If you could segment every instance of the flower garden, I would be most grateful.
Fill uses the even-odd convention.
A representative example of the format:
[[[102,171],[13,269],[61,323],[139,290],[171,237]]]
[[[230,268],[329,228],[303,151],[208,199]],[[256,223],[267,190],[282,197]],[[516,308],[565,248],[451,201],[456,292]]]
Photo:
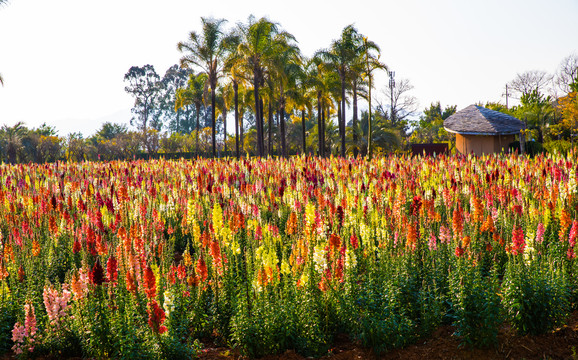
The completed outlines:
[[[578,270],[575,246],[578,234],[577,155],[563,157],[552,155],[530,158],[514,156],[466,157],[425,157],[392,156],[373,159],[313,158],[174,161],[93,162],[0,166],[0,351],[23,357],[41,356],[115,358],[194,358],[206,340],[224,344],[252,357],[281,353],[290,348],[305,356],[325,355],[335,337],[344,334],[377,353],[411,344],[445,324],[453,325],[462,344],[473,347],[494,347],[500,326],[506,322],[520,334],[541,334],[561,325],[578,306]]]

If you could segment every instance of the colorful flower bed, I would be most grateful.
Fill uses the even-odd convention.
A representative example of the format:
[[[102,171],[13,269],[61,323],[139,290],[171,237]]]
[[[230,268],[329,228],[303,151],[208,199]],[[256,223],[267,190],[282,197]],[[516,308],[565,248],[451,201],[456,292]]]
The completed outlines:
[[[0,348],[21,356],[44,354],[106,358],[187,358],[201,349],[201,341],[209,340],[236,347],[249,356],[279,353],[289,348],[312,357],[326,353],[335,335],[344,334],[377,352],[406,345],[428,335],[442,324],[452,324],[463,343],[479,347],[494,345],[500,325],[506,320],[521,334],[539,334],[558,326],[578,304],[578,285],[575,246],[578,233],[576,172],[578,163],[574,154],[567,157],[445,157],[431,158],[396,156],[372,160],[296,158],[285,160],[224,160],[125,162],[0,166],[0,281]]]

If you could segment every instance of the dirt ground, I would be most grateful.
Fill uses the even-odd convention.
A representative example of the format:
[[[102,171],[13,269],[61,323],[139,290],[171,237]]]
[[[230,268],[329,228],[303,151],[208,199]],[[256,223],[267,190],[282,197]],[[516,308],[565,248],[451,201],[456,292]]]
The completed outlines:
[[[357,360],[361,359],[378,360],[391,360],[466,359],[470,360],[507,359],[517,360],[568,359],[578,360],[578,310],[572,314],[566,325],[551,332],[540,336],[518,336],[506,325],[500,330],[498,347],[484,350],[459,347],[459,340],[453,335],[454,329],[450,326],[444,326],[435,331],[431,338],[426,339],[402,349],[395,350],[376,356],[370,351],[349,340],[346,336],[338,336],[331,350],[320,360]],[[240,355],[237,351],[221,347],[213,347],[209,345],[199,355],[199,359],[206,360],[249,360],[249,358]],[[290,350],[280,355],[271,355],[261,358],[261,360],[301,360],[308,359]],[[10,354],[0,355],[0,360],[6,360],[15,358]],[[81,360],[79,357],[67,360]]]
[[[551,332],[540,336],[518,336],[506,325],[500,330],[498,347],[482,350],[459,347],[459,340],[453,335],[454,329],[450,326],[441,327],[430,338],[402,349],[395,350],[376,356],[370,351],[350,341],[346,336],[338,337],[334,345],[326,356],[321,358],[325,360],[331,359],[340,360],[375,359],[392,360],[396,359],[413,360],[438,359],[469,359],[473,360],[484,359],[574,359],[578,360],[578,311],[573,313],[566,325]],[[248,359],[229,349],[207,347],[200,356],[201,360],[244,360]],[[261,360],[301,360],[306,358],[290,350],[283,354],[267,356]]]

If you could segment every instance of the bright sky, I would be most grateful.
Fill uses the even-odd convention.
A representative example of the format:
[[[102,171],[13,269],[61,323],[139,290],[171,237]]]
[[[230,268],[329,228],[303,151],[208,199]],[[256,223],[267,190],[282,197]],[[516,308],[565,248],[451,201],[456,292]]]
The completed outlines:
[[[460,109],[478,101],[503,101],[504,85],[518,73],[536,69],[553,73],[563,58],[578,51],[578,0],[480,0],[474,1],[364,0],[344,1],[294,0],[290,1],[248,0],[191,1],[177,0],[154,1],[146,0],[9,0],[8,4],[0,7],[0,69],[5,85],[0,88],[0,125],[23,121],[32,128],[45,122],[58,128],[59,136],[78,131],[89,137],[106,121],[129,123],[133,100],[124,90],[123,76],[131,66],[152,64],[160,76],[182,56],[175,47],[178,42],[186,39],[191,30],[200,31],[200,16],[226,18],[230,25],[245,21],[250,14],[269,17],[295,36],[303,53],[308,56],[337,38],[344,27],[353,22],[361,33],[382,47],[382,59],[396,74],[397,79],[408,78],[415,87],[412,94],[418,98],[420,110],[439,100],[443,106],[456,104]],[[386,75],[378,76],[375,93],[378,97],[387,84]]]

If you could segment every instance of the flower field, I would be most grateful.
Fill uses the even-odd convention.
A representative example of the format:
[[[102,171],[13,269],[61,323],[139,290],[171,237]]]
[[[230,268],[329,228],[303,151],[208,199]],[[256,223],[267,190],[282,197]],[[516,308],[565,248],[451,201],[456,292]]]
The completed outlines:
[[[429,158],[398,156],[365,159],[316,158],[174,161],[151,161],[0,166],[0,350],[22,356],[49,355],[106,358],[193,358],[206,339],[232,347],[251,357],[280,353],[290,348],[308,357],[326,354],[335,336],[343,334],[378,353],[415,342],[444,324],[452,324],[463,344],[479,348],[495,345],[499,327],[506,321],[520,334],[541,334],[561,324],[578,305],[578,271],[575,246],[578,234],[577,155],[564,158],[554,155],[531,159],[513,156]]]

